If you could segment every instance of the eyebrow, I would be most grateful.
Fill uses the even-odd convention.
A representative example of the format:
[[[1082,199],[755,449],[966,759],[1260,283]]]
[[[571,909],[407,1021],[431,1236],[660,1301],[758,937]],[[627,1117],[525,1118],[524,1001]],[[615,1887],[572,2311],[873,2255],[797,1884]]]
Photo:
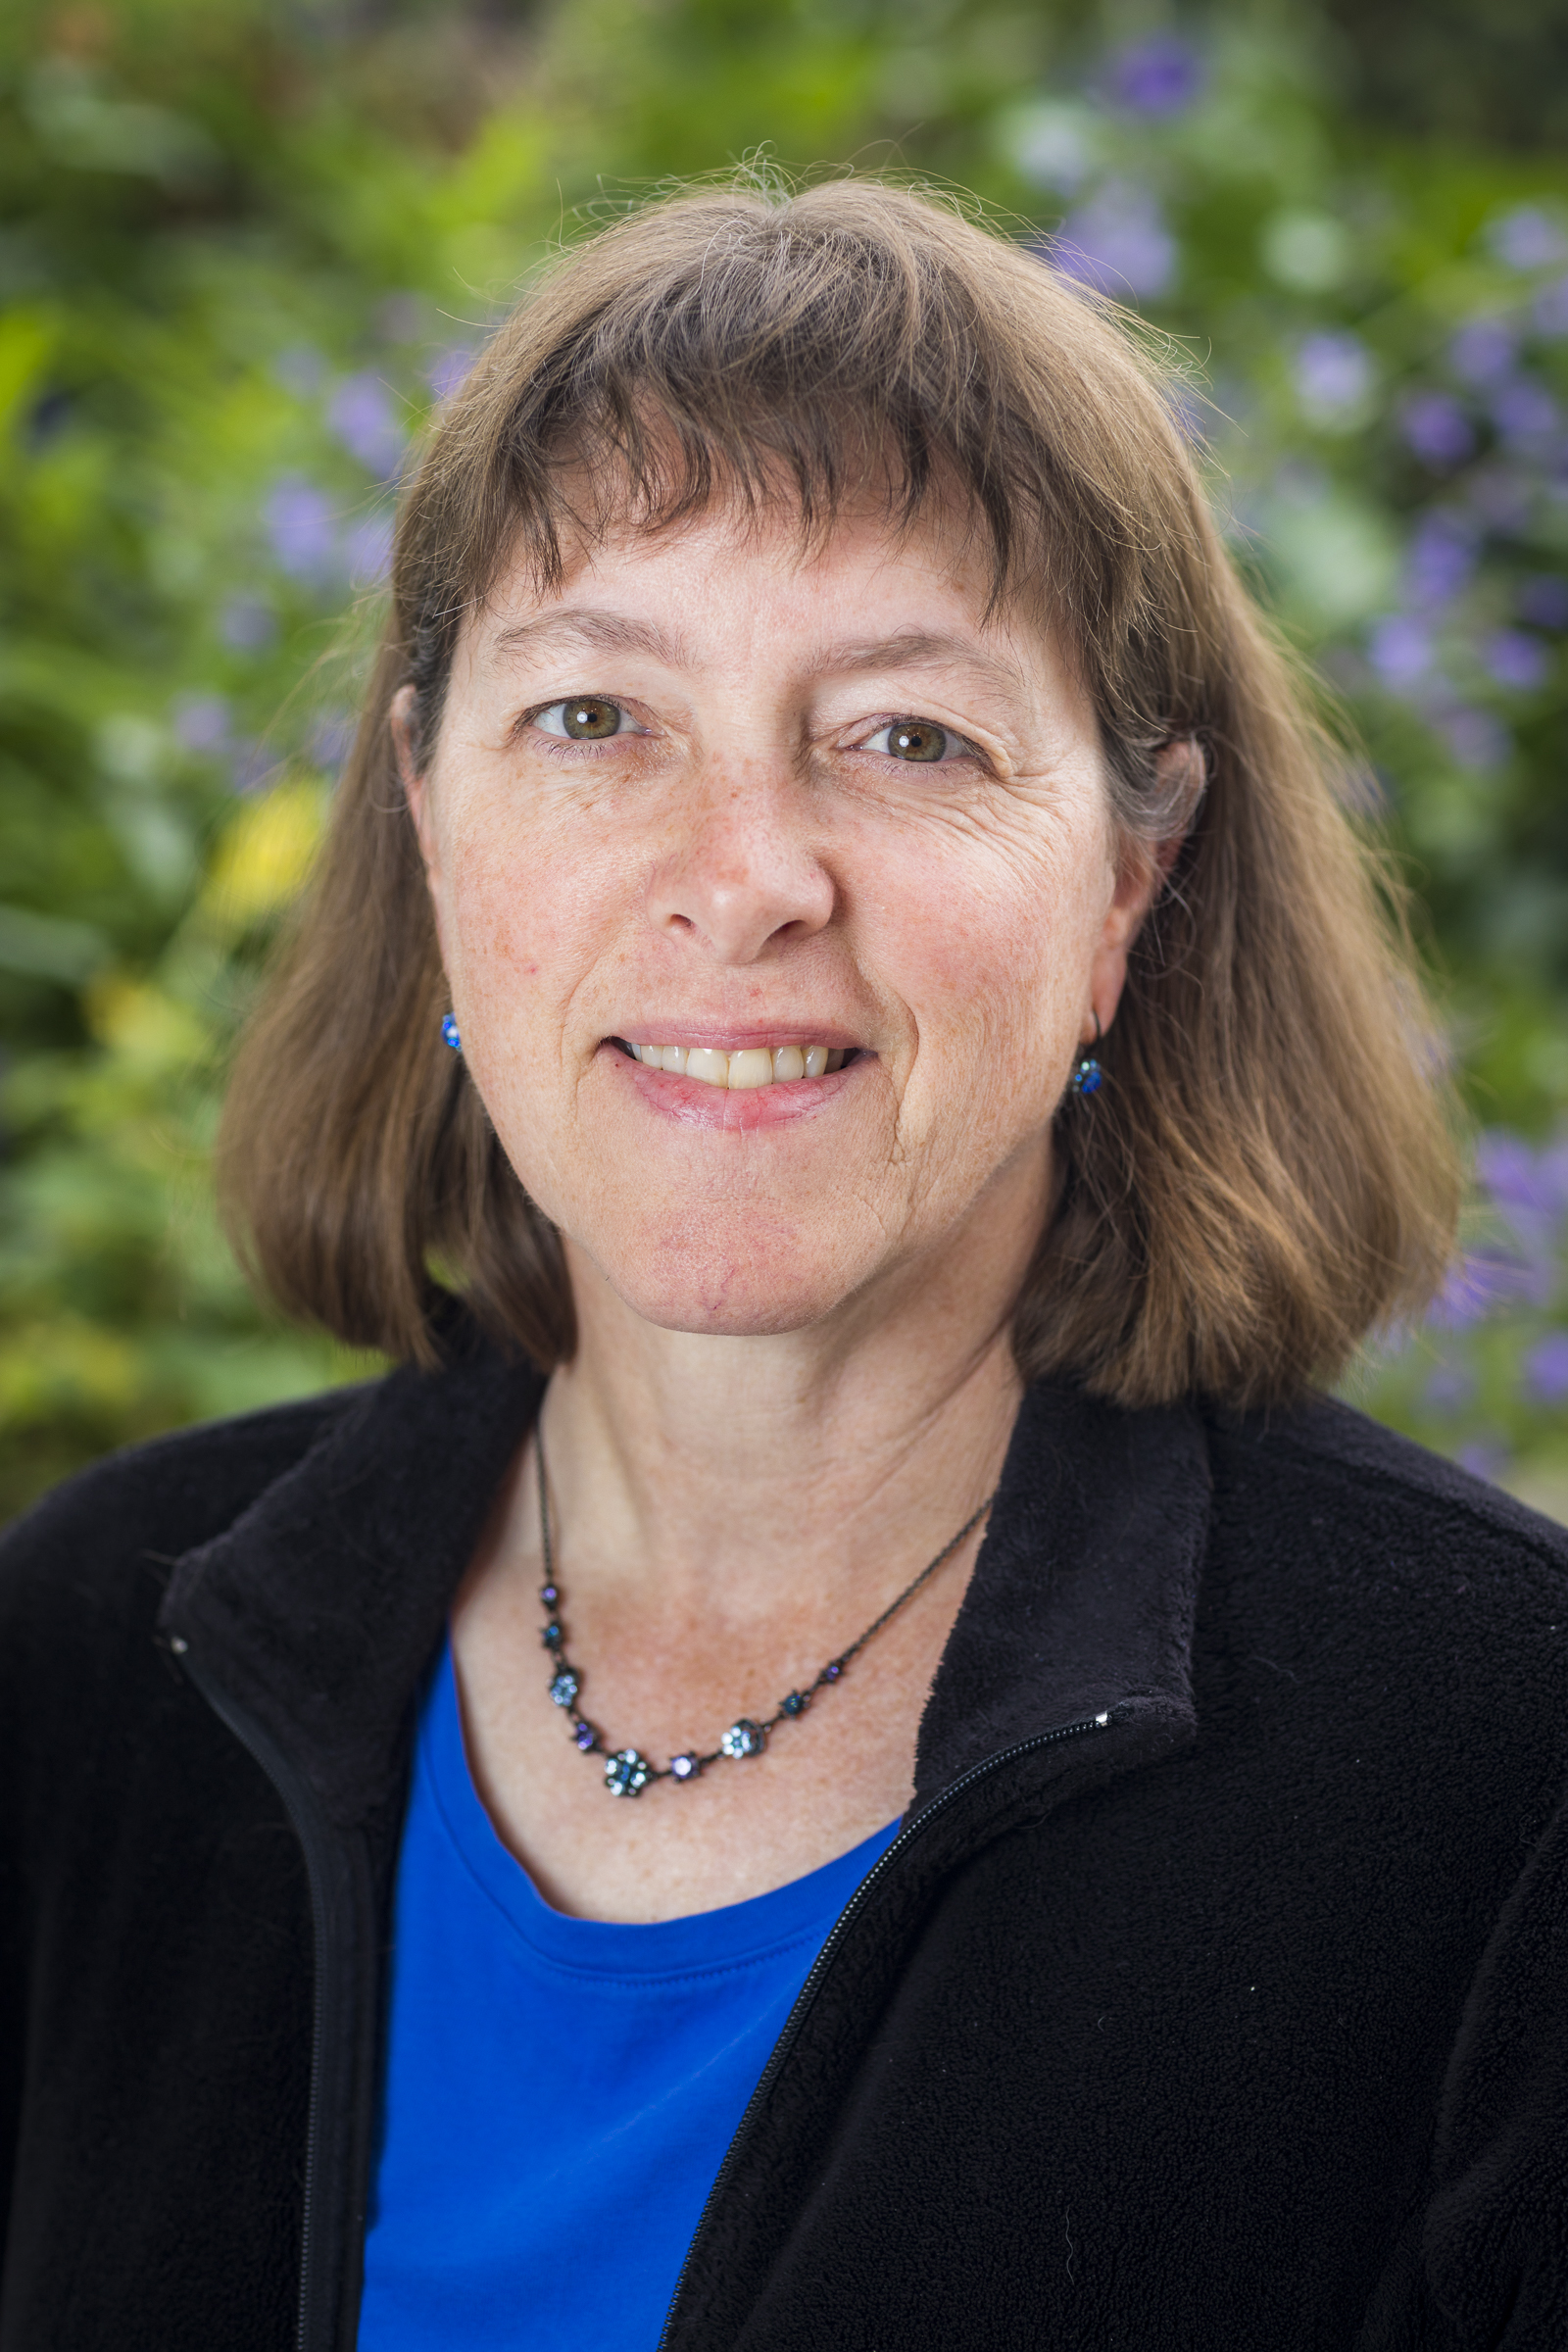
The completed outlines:
[[[605,652],[645,654],[672,668],[692,667],[691,654],[681,639],[645,620],[594,608],[568,608],[545,613],[503,630],[496,640],[497,650],[504,654],[548,650],[555,641],[563,640]]]
[[[564,608],[515,624],[500,632],[495,644],[502,654],[544,652],[560,640],[603,652],[643,654],[675,670],[697,666],[687,642],[651,621],[596,608]],[[965,638],[910,629],[878,639],[853,640],[828,648],[812,666],[816,675],[856,675],[880,669],[955,662],[985,670],[1001,683],[1015,689],[1021,681],[1014,663],[999,659]]]
[[[1020,682],[1016,665],[963,637],[907,629],[876,640],[852,641],[830,649],[815,666],[819,674],[857,674],[877,669],[954,663],[982,669],[1001,682],[1014,687]]]

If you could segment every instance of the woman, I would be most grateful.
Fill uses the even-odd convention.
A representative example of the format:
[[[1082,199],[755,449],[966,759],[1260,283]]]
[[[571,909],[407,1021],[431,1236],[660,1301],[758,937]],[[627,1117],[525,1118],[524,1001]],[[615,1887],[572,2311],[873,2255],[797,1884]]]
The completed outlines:
[[[146,1446],[75,1480],[13,1535],[5,1563],[14,2193],[0,2346],[612,2347],[1547,2346],[1568,2338],[1564,1540],[1545,1523],[1321,1396],[1367,1329],[1430,1296],[1451,1244],[1452,1154],[1418,999],[1288,674],[1235,580],[1152,368],[1111,318],[1033,259],[911,193],[854,184],[678,197],[571,253],[492,343],[439,422],[403,505],[389,624],[314,899],[237,1067],[221,1163],[256,1272],[290,1309],[401,1360],[384,1382]]]

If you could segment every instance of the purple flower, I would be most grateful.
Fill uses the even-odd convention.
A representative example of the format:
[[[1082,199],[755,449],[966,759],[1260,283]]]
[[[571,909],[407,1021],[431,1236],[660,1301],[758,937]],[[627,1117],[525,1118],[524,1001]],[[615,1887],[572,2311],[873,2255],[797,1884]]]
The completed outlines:
[[[1464,381],[1483,386],[1495,382],[1505,375],[1513,366],[1518,338],[1513,327],[1497,319],[1476,319],[1469,322],[1454,335],[1448,347],[1449,365]]]
[[[1462,407],[1450,396],[1436,391],[1415,394],[1403,407],[1399,420],[1402,436],[1413,453],[1432,468],[1446,468],[1461,464],[1474,453],[1475,432]]]
[[[1517,630],[1504,630],[1495,633],[1487,641],[1483,656],[1488,670],[1499,685],[1518,691],[1531,691],[1542,684],[1550,666],[1550,659],[1546,648],[1539,638]]]
[[[1561,223],[1538,206],[1528,204],[1513,209],[1489,224],[1486,238],[1494,254],[1507,266],[1523,272],[1550,267],[1568,256],[1568,238]]]
[[[1550,1333],[1531,1349],[1525,1360],[1525,1385],[1530,1395],[1541,1403],[1553,1406],[1568,1401],[1568,1331],[1557,1330]]]
[[[1184,111],[1199,95],[1203,79],[1201,65],[1190,45],[1172,34],[1157,34],[1124,47],[1114,62],[1111,83],[1119,103],[1137,112],[1157,117],[1171,117]]]
[[[1540,1148],[1503,1129],[1484,1133],[1477,1148],[1477,1173],[1494,1206],[1503,1215],[1518,1244],[1513,1278],[1517,1294],[1539,1308],[1549,1304],[1561,1275],[1559,1247],[1568,1206],[1568,1132]]]
[[[1371,355],[1358,337],[1348,333],[1325,331],[1306,336],[1298,351],[1296,376],[1298,395],[1304,412],[1325,421],[1340,418],[1359,408],[1372,387],[1374,368]]]
[[[203,754],[219,753],[226,744],[229,736],[230,709],[226,699],[217,694],[199,694],[179,697],[173,708],[172,730],[175,740],[186,750]]]
[[[1153,299],[1167,291],[1174,278],[1178,255],[1176,243],[1165,225],[1157,202],[1149,191],[1128,183],[1108,183],[1091,202],[1067,218],[1051,254],[1055,266],[1067,276],[1110,294]]]
[[[1553,339],[1568,335],[1568,274],[1544,288],[1537,295],[1533,309],[1534,325],[1541,336]]]
[[[1446,1413],[1462,1411],[1474,1400],[1477,1385],[1474,1373],[1469,1368],[1456,1365],[1440,1365],[1431,1374],[1426,1387],[1426,1402],[1431,1409]]]
[[[1512,751],[1512,738],[1507,729],[1490,712],[1475,708],[1461,708],[1446,714],[1442,721],[1441,730],[1454,759],[1461,766],[1480,771],[1494,769],[1504,763]]]
[[[380,584],[389,574],[393,546],[394,526],[391,514],[383,513],[368,515],[356,524],[348,536],[346,547],[351,580],[355,586],[372,587]]]
[[[321,490],[298,477],[288,475],[275,484],[265,509],[265,522],[274,557],[283,571],[299,579],[319,579],[335,569],[337,555],[337,528],[331,505]]]
[[[1536,1152],[1527,1139],[1512,1131],[1501,1128],[1485,1130],[1478,1140],[1476,1152],[1477,1176],[1491,1199],[1504,1208],[1518,1206],[1537,1209],[1542,1205],[1536,1163]]]
[[[445,401],[459,388],[468,371],[476,355],[474,346],[459,343],[438,356],[427,369],[427,379],[437,402]]]
[[[1455,1458],[1459,1466],[1478,1478],[1494,1482],[1509,1462],[1509,1450],[1501,1441],[1494,1439],[1477,1439],[1466,1443],[1458,1448]]]
[[[1367,654],[1374,670],[1385,683],[1396,688],[1407,687],[1431,668],[1435,658],[1432,638],[1420,622],[1402,614],[1390,614],[1377,621],[1371,630]]]
[[[237,650],[256,651],[271,642],[277,633],[276,617],[270,606],[254,595],[236,595],[224,605],[220,620],[220,631],[225,643]]]
[[[338,440],[362,465],[383,478],[396,471],[404,446],[404,434],[385,387],[371,372],[362,372],[344,379],[335,387],[327,406],[327,421]]]
[[[1540,627],[1556,630],[1568,628],[1568,578],[1551,574],[1538,574],[1522,582],[1518,598],[1518,609],[1522,617]]]
[[[1429,1311],[1428,1321],[1439,1328],[1454,1331],[1468,1328],[1488,1316],[1507,1294],[1505,1288],[1498,1285],[1493,1260],[1478,1254],[1466,1256],[1458,1265],[1450,1268],[1440,1293]]]
[[[1491,405],[1493,417],[1500,436],[1508,442],[1526,445],[1542,442],[1549,437],[1558,423],[1559,414],[1556,402],[1545,387],[1532,378],[1521,377],[1501,386],[1494,394]]]
[[[1443,509],[1426,514],[1413,535],[1405,559],[1405,588],[1412,601],[1426,610],[1441,606],[1459,594],[1469,582],[1477,562],[1477,530],[1468,517]]]
[[[1568,1132],[1561,1133],[1551,1142],[1539,1148],[1531,1145],[1528,1140],[1506,1129],[1486,1130],[1478,1141],[1476,1162],[1478,1175],[1490,1198],[1516,1223],[1521,1216],[1553,1225],[1568,1217]]]

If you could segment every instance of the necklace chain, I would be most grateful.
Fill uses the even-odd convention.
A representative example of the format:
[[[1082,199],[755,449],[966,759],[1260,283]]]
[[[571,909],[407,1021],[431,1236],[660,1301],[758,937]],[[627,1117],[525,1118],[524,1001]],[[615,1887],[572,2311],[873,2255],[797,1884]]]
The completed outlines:
[[[539,1594],[548,1616],[541,1638],[552,1662],[550,1697],[568,1712],[572,1739],[581,1753],[602,1755],[607,1789],[615,1796],[637,1796],[649,1784],[665,1779],[680,1785],[695,1780],[709,1765],[761,1754],[774,1728],[805,1714],[818,1691],[837,1683],[853,1660],[961,1545],[990,1509],[996,1494],[990,1494],[918,1575],[850,1646],[828,1661],[805,1690],[791,1690],[770,1718],[760,1721],[743,1717],[731,1725],[710,1754],[690,1750],[674,1755],[663,1768],[654,1765],[636,1746],[610,1748],[601,1730],[576,1706],[585,1679],[566,1657],[564,1629],[561,1617],[563,1593],[556,1570],[542,1438],[536,1426],[535,1446],[545,1581]]]

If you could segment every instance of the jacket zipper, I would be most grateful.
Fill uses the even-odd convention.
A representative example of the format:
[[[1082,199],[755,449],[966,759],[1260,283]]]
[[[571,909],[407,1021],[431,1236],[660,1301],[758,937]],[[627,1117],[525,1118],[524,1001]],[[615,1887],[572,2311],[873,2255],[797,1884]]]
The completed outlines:
[[[1107,1727],[1114,1709],[1108,1709],[1037,1736],[992,1755],[959,1776],[906,1824],[859,1884],[826,1938],[801,1989],[737,2128],[705,2201],[672,2294],[656,2352],[665,2352],[677,2305],[691,2269],[692,2251],[734,2168],[736,2152],[788,2057],[834,1958],[880,1880],[928,1824],[975,1783],[1018,1758],[1055,1742]]]
[[[313,2253],[315,2210],[320,2193],[320,2142],[326,2033],[325,1978],[327,1928],[324,1857],[331,1836],[312,1790],[268,1734],[226,1696],[175,1637],[174,1643],[181,1665],[209,1705],[257,1763],[282,1801],[304,1855],[311,1902],[314,1954],[312,2049],[308,2100],[296,2352],[316,2352]]]

